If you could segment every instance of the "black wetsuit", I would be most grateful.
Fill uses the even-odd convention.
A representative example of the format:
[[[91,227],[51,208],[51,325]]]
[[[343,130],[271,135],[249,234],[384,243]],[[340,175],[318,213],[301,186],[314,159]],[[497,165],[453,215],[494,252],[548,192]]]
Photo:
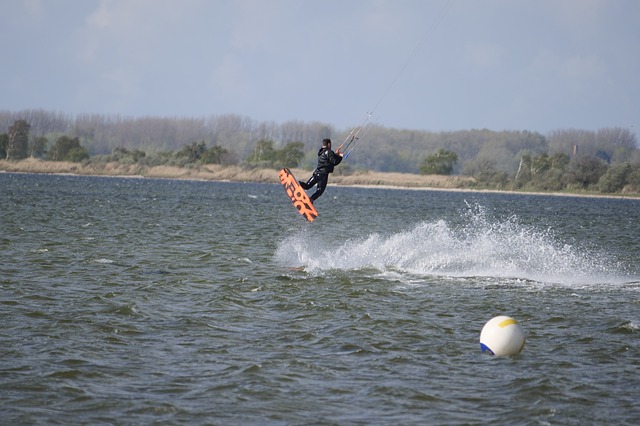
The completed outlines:
[[[310,197],[312,201],[314,201],[321,196],[325,189],[328,182],[329,173],[333,172],[335,166],[339,164],[342,160],[341,156],[335,153],[329,147],[322,147],[318,153],[318,165],[310,179],[306,182],[298,181],[303,189],[307,190],[317,184],[316,191]]]

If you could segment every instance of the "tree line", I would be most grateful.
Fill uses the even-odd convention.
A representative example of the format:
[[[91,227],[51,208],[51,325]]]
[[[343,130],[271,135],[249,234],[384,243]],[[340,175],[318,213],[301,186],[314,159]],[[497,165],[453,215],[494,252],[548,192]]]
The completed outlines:
[[[88,149],[82,145],[78,136],[61,135],[55,138],[55,142],[50,144],[48,136],[30,136],[31,125],[25,119],[19,119],[8,128],[8,132],[0,135],[0,159],[13,160],[21,160],[29,157],[55,161],[79,162],[83,161],[104,162],[137,163],[148,166],[169,165],[183,167],[196,164],[224,164],[228,165],[240,163],[236,155],[223,147],[216,145],[208,147],[205,141],[194,142],[185,145],[177,151],[151,151],[150,155],[139,149],[129,149],[123,146],[117,146],[110,154],[101,154],[90,156]],[[298,167],[304,156],[304,144],[300,142],[289,142],[283,148],[278,148],[273,140],[260,140],[256,145],[251,153],[244,161],[254,167]]]
[[[386,128],[372,123],[362,130],[356,147],[346,163],[336,170],[339,174],[364,170],[432,174],[455,174],[475,177],[477,186],[491,188],[541,190],[585,189],[607,192],[640,192],[640,151],[635,134],[628,129],[616,127],[596,130],[560,129],[543,136],[540,132],[478,129],[442,132]],[[91,114],[73,116],[42,110],[27,110],[18,112],[0,111],[0,131],[7,128],[7,133],[0,133],[0,158],[17,158],[26,156],[54,160],[81,161],[128,161],[151,165],[168,164],[181,166],[200,163],[239,164],[268,167],[295,166],[312,169],[315,165],[317,150],[322,139],[332,138],[336,147],[348,137],[350,129],[339,130],[325,123],[293,121],[283,123],[261,122],[233,114],[198,118],[137,117]]]

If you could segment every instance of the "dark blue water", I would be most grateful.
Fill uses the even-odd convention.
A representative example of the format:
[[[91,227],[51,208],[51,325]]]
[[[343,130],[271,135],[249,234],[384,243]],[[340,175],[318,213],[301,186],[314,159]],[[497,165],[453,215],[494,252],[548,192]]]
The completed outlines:
[[[279,185],[35,175],[0,173],[0,417],[2,424],[277,424],[630,424],[640,423],[640,200],[330,187],[316,204],[321,217],[309,224],[295,211]],[[498,314],[516,318],[527,334],[523,352],[513,357],[494,357],[480,353],[479,338],[483,324]]]

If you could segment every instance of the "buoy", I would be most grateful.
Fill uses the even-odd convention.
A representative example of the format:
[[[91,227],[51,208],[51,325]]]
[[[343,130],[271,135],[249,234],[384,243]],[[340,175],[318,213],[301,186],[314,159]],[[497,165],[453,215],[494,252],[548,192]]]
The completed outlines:
[[[521,352],[525,343],[525,336],[523,328],[518,324],[516,320],[507,316],[497,316],[488,321],[484,326],[481,332],[480,339],[480,346],[482,353],[487,352],[496,356],[506,356],[515,355]]]

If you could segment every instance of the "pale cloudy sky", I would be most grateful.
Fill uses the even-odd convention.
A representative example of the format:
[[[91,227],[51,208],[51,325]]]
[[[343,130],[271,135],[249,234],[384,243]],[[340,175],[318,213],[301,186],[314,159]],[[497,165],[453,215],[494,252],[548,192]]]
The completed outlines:
[[[137,116],[198,117],[234,113],[260,121],[320,121],[342,130],[359,124],[372,112],[371,122],[387,127],[440,131],[478,128],[547,131],[564,128],[595,129],[606,127],[626,127],[637,133],[640,122],[640,0],[40,0],[0,0],[0,110],[43,109],[71,114],[92,113]]]

